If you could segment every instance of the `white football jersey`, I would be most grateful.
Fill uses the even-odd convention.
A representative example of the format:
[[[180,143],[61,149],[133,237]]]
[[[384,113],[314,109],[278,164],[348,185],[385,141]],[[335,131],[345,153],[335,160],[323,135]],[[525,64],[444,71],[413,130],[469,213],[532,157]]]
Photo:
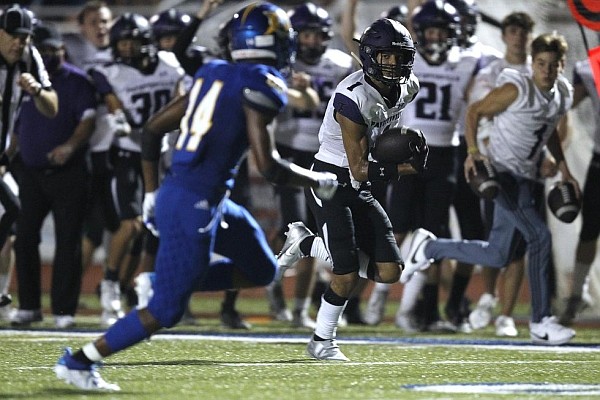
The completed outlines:
[[[151,74],[144,74],[139,70],[123,63],[112,63],[94,69],[104,75],[114,94],[118,97],[122,104],[128,121],[132,128],[131,135],[115,138],[114,143],[117,147],[130,151],[141,152],[141,131],[144,124],[154,114],[169,102],[175,93],[179,82],[184,77],[184,72],[174,54],[170,52],[158,51],[158,65]]]
[[[365,78],[364,72],[360,70],[353,73],[339,83],[327,106],[326,113],[319,131],[320,148],[314,158],[341,167],[348,168],[348,161],[343,142],[341,129],[335,118],[335,103],[340,101],[335,99],[339,96],[350,102],[354,103],[359,111],[361,122],[367,126],[367,132],[369,143],[369,148],[373,146],[375,138],[388,128],[401,126],[400,116],[405,107],[411,102],[419,90],[419,82],[415,75],[411,74],[408,82],[399,86],[400,93],[397,102],[390,107],[379,92]]]
[[[68,61],[87,72],[94,68],[108,63],[112,61],[112,52],[110,48],[100,49],[96,48],[92,43],[88,41],[80,34],[67,33],[63,35],[63,39],[67,53]],[[97,108],[95,129],[89,141],[90,150],[94,152],[108,151],[113,140],[113,133],[109,128],[107,117],[108,112],[106,106],[102,100],[100,100]]]
[[[534,83],[531,77],[511,69],[505,69],[498,77],[497,87],[509,83],[515,85],[518,89],[518,97],[507,109],[494,117],[493,124],[493,130],[490,136],[489,153],[490,158],[500,171],[509,171],[516,175],[531,179],[537,179],[538,173],[538,162],[543,149],[562,116],[568,111],[572,104],[573,96],[573,88],[566,78],[559,76],[552,90],[548,92],[541,91]]]
[[[593,139],[594,141],[594,152],[600,153],[600,101],[597,90],[595,85],[593,73],[590,64],[589,59],[585,59],[585,60],[577,62],[574,71],[575,79],[580,79],[587,91],[592,102],[592,107],[594,111],[595,127]]]
[[[463,107],[468,86],[478,67],[478,60],[470,54],[465,52],[460,53],[456,62],[446,62],[440,65],[429,65],[417,51],[416,55],[413,70],[418,77],[420,84],[420,90],[414,101],[407,106],[402,116],[402,124],[422,130],[429,146],[438,147],[445,147],[457,145],[457,134],[455,127],[461,115],[461,111]]]
[[[294,65],[294,71],[304,72],[310,75],[312,79],[312,86],[317,92],[321,101],[320,105],[316,110],[308,111],[298,111],[289,106],[277,117],[277,127],[275,135],[276,142],[298,150],[316,152],[319,147],[318,133],[327,107],[328,102],[339,82],[354,70],[351,56],[339,50],[333,49],[327,49],[318,64],[314,65],[307,64],[298,59]]]
[[[474,81],[469,94],[469,105],[484,98],[491,90],[495,88],[498,77],[503,70],[509,68],[516,70],[519,72],[530,76],[532,72],[531,65],[531,57],[529,56],[524,64],[512,64],[503,58],[494,61],[484,68],[475,76]],[[492,130],[492,121],[486,118],[480,120],[477,132],[477,140],[479,149],[482,154],[487,155],[487,142]]]

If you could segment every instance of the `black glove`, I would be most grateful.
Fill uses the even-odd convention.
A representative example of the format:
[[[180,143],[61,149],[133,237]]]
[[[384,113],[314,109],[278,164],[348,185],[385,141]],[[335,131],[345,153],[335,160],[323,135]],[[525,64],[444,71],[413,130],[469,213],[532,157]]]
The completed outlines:
[[[426,169],[429,150],[424,136],[420,136],[422,140],[418,143],[411,142],[410,147],[413,154],[409,162],[414,169],[418,172],[422,172]]]

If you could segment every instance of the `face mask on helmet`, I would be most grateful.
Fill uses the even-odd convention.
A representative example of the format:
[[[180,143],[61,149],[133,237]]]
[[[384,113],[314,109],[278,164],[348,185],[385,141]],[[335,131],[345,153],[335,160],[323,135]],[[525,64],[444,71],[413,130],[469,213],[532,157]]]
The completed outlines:
[[[296,49],[295,35],[288,17],[284,10],[268,2],[252,3],[235,14],[230,24],[229,30],[231,57],[234,62],[242,61],[259,62],[272,65],[280,70],[287,70],[295,60]]]
[[[173,8],[171,8],[151,17],[149,21],[151,25],[154,36],[156,40],[160,40],[162,37],[170,35],[178,35],[191,21],[191,17],[187,14],[181,12]]]
[[[151,68],[155,65],[157,60],[156,55],[157,52],[152,31],[149,22],[142,15],[127,13],[117,19],[110,30],[110,43],[115,61],[129,65],[141,71],[145,71]]]
[[[458,38],[458,45],[464,48],[467,48],[473,45],[477,40],[475,35],[480,16],[478,7],[475,0],[447,0],[447,2],[453,6],[459,14],[460,18],[461,32]]]
[[[450,49],[457,44],[457,39],[461,32],[460,27],[460,18],[455,8],[446,2],[441,0],[435,0],[427,2],[416,8],[411,19],[412,25],[417,37],[418,44],[417,49],[421,55],[425,58],[428,63],[436,65],[440,64],[446,61]]]
[[[407,29],[397,21],[383,18],[376,21],[367,28],[363,33],[359,42],[359,53],[364,73],[371,78],[389,85],[403,83],[407,81],[411,75],[414,59],[415,48],[411,37]]]
[[[309,64],[316,64],[320,59],[326,50],[333,33],[331,29],[332,25],[332,21],[326,10],[311,3],[305,3],[295,8],[288,13],[293,29],[298,33],[298,58]]]

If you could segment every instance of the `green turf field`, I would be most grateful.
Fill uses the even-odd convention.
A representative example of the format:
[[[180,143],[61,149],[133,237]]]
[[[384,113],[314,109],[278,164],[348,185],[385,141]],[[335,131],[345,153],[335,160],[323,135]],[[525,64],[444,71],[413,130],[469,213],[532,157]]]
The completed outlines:
[[[402,335],[389,319],[378,327],[346,327],[337,332],[343,351],[352,361],[348,363],[318,362],[307,358],[303,350],[310,333],[290,329],[286,323],[271,322],[257,311],[266,309],[262,301],[244,299],[241,311],[252,315],[253,329],[245,334],[221,328],[213,312],[218,309],[218,300],[195,300],[193,310],[206,310],[196,326],[180,326],[132,348],[107,359],[101,373],[106,380],[121,385],[122,392],[97,394],[80,391],[57,380],[51,369],[65,346],[80,347],[98,334],[97,315],[77,316],[77,332],[60,332],[53,329],[50,317],[27,331],[12,331],[7,323],[0,324],[0,369],[2,373],[0,399],[68,399],[91,398],[116,399],[328,399],[483,399],[494,398],[509,399],[600,398],[600,330],[595,327],[580,328],[572,345],[549,348],[529,345],[527,326],[520,324],[521,337],[510,340],[497,340],[491,327],[470,335]]]

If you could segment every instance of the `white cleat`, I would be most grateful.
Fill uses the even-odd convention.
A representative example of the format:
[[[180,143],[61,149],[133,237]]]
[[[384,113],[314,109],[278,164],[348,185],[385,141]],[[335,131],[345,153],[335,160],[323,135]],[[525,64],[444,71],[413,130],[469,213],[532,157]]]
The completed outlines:
[[[492,294],[488,293],[484,293],[480,298],[475,309],[469,314],[469,321],[473,329],[477,330],[482,329],[488,326],[492,319],[492,315],[493,311],[497,304],[497,300]]]
[[[321,341],[315,341],[314,338],[308,343],[307,350],[307,354],[311,357],[318,360],[337,361],[350,361],[340,350],[335,339],[329,339]]]
[[[299,221],[288,224],[288,231],[285,233],[286,239],[280,252],[277,256],[277,259],[279,267],[273,280],[275,282],[280,282],[286,270],[294,265],[299,259],[306,257],[300,250],[300,243],[306,238],[314,234],[305,226],[303,222]]]
[[[559,324],[557,318],[554,316],[546,316],[538,323],[530,322],[529,326],[530,328],[530,336],[534,344],[551,345],[560,345],[568,343],[575,335],[576,333],[573,329],[565,327]]]
[[[404,284],[410,279],[415,272],[427,269],[434,260],[426,258],[424,251],[427,242],[438,238],[432,233],[419,227],[413,234],[409,248],[407,257],[405,261],[405,266],[400,278],[400,282]]]
[[[124,312],[122,309],[121,296],[119,282],[116,282],[108,280],[101,280],[101,304],[103,311],[101,317],[101,327],[109,327],[115,323],[116,321],[124,316]]]
[[[514,320],[512,317],[503,315],[501,315],[496,318],[495,324],[496,332],[496,336],[503,337],[518,337],[518,331],[516,328]]]
[[[64,381],[68,384],[73,385],[83,390],[98,391],[121,391],[119,385],[108,383],[102,378],[97,370],[97,366],[94,364],[88,366],[77,362],[72,357],[71,349],[67,348],[62,356],[55,365],[54,370],[57,378]]]

